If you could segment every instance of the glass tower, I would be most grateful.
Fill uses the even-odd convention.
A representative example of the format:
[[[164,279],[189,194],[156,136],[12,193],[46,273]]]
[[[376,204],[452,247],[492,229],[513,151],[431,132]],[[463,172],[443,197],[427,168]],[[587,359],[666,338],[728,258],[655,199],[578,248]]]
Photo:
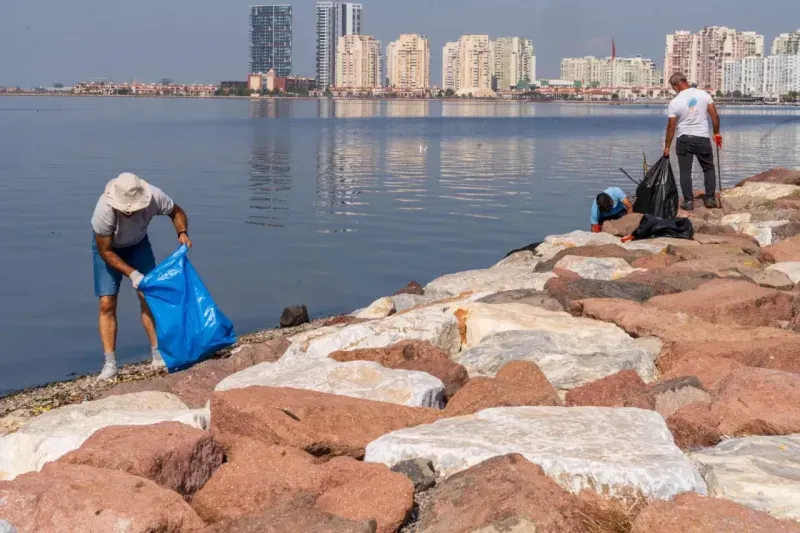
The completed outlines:
[[[322,88],[334,86],[336,78],[336,51],[339,37],[349,35],[360,35],[362,31],[362,18],[363,8],[362,4],[334,2],[330,1],[318,1],[316,9],[316,36],[317,41],[316,58],[316,67],[317,87]]]
[[[266,5],[264,6],[252,6],[250,14],[250,73],[266,73],[273,69],[279,77],[286,77],[292,74],[292,5]]]

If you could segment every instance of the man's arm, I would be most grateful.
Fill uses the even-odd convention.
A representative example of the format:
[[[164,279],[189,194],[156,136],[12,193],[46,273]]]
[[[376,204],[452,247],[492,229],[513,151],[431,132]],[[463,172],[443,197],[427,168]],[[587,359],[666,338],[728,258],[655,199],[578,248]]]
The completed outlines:
[[[185,245],[191,249],[192,243],[188,235],[188,219],[186,213],[179,205],[175,204],[172,211],[169,216],[172,220],[175,230],[178,235],[178,239],[180,243]]]
[[[629,214],[633,212],[633,205],[630,200],[626,197],[621,200],[623,204],[626,208],[627,209],[627,213]]]
[[[708,105],[708,112],[711,118],[712,122],[714,135],[720,135],[720,118],[714,103]]]
[[[112,242],[111,236],[104,236],[96,235],[95,238],[99,255],[107,264],[127,277],[130,277],[135,271],[135,269],[122,260],[113,250],[111,246]]]
[[[663,153],[665,157],[669,157],[672,144],[676,130],[677,126],[677,117],[669,117],[667,125],[665,139],[665,147]]]

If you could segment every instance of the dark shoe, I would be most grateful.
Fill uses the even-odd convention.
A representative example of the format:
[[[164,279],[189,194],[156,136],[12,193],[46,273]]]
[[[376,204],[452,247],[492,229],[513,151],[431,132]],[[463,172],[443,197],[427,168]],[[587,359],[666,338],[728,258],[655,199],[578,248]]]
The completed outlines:
[[[717,202],[715,196],[709,197],[706,196],[704,199],[704,206],[709,209],[713,209],[718,208]]]
[[[691,200],[686,200],[681,204],[681,208],[686,211],[693,211],[694,209],[693,201]]]

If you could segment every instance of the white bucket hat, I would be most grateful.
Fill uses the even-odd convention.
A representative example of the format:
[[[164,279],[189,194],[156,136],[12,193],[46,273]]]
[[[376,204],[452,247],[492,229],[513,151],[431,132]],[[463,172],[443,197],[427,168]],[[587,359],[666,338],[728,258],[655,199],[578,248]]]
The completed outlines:
[[[116,178],[112,180],[107,184],[104,195],[107,202],[111,207],[125,214],[129,214],[144,209],[149,206],[152,198],[152,192],[149,184],[134,174],[130,173],[122,173]]]

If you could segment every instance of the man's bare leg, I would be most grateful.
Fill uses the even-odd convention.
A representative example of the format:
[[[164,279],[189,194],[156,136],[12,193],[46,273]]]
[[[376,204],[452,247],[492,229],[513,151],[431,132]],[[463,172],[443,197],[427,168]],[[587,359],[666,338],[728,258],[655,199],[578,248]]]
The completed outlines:
[[[158,343],[154,320],[151,312],[142,293],[138,291],[141,309],[141,321],[150,342],[153,368],[163,368],[165,364],[161,355],[158,349]]]
[[[117,308],[117,296],[102,296],[99,300],[99,330],[105,358],[105,364],[98,379],[113,379],[117,373],[115,350],[117,333],[118,330],[116,312]]]

